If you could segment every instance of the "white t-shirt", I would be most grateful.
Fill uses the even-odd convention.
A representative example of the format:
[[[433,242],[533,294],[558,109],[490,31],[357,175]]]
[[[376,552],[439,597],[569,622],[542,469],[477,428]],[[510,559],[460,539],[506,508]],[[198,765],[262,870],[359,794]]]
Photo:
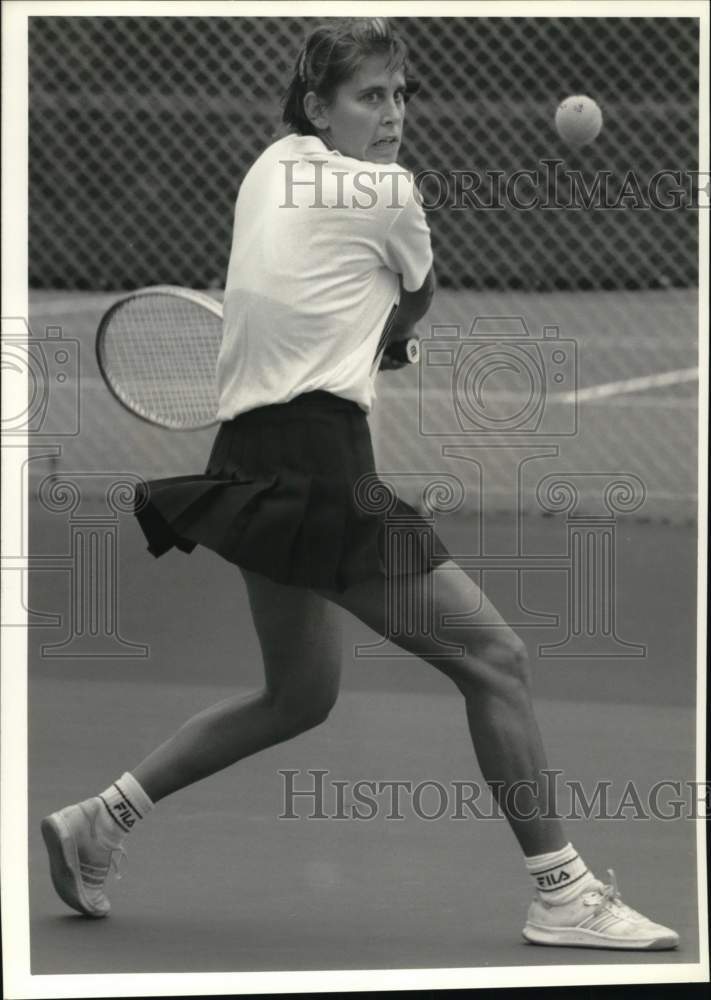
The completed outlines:
[[[375,397],[376,358],[384,325],[399,297],[399,273],[406,291],[419,290],[432,264],[430,233],[411,174],[398,165],[363,162],[328,149],[319,137],[289,135],[269,146],[253,165],[242,182],[236,204],[233,239],[225,292],[223,338],[218,360],[219,420],[224,421],[255,407],[288,401],[300,394],[319,389],[355,401],[368,413]]]

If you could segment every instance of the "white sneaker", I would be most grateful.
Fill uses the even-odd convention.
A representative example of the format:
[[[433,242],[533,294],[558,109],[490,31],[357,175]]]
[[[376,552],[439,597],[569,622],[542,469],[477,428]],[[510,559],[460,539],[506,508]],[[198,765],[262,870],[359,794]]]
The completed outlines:
[[[126,857],[123,848],[102,839],[97,835],[96,822],[98,810],[104,806],[97,797],[71,806],[54,813],[42,820],[41,831],[49,854],[50,872],[55,891],[66,904],[84,915],[96,918],[105,917],[110,911],[110,903],[104,892],[104,884],[111,868],[120,879],[117,857]]]
[[[679,937],[673,930],[654,923],[622,902],[613,870],[608,870],[611,882],[606,885],[598,881],[590,888],[568,903],[552,904],[536,898],[530,906],[526,923],[522,936],[530,943],[545,945],[642,950],[663,950],[675,948],[679,942]]]

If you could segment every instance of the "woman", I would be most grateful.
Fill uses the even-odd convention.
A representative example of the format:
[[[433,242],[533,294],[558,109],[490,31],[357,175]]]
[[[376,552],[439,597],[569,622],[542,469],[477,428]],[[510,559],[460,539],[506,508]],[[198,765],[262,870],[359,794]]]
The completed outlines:
[[[406,48],[384,19],[343,19],[312,32],[299,58],[283,111],[292,132],[269,147],[249,170],[239,191],[225,298],[224,338],[218,364],[221,424],[204,477],[153,482],[137,516],[156,556],[174,544],[188,551],[200,542],[240,566],[264,658],[265,689],[246,699],[230,697],[196,716],[102,794],[59,811],[42,822],[54,884],[63,901],[83,914],[100,918],[110,911],[103,884],[127,833],[164,797],[258,751],[308,730],[326,718],[337,697],[340,667],[339,608],[385,635],[388,588],[399,588],[402,601],[417,601],[423,573],[432,573],[436,621],[480,606],[478,628],[447,625],[436,638],[426,634],[400,637],[397,643],[444,672],[462,692],[478,762],[523,851],[536,893],[523,934],[529,941],[542,944],[655,949],[676,947],[678,935],[635,913],[621,902],[616,886],[599,883],[578,856],[544,798],[546,761],[531,702],[530,673],[523,644],[439,542],[433,557],[420,540],[409,563],[391,564],[384,546],[385,519],[358,500],[375,469],[366,417],[375,396],[374,382],[383,349],[383,328],[397,302],[391,338],[404,338],[428,308],[435,287],[429,232],[411,177],[396,164],[410,91]],[[464,650],[443,660],[441,638]],[[529,789],[529,801],[506,794],[514,785]],[[414,510],[395,500],[413,518]]]

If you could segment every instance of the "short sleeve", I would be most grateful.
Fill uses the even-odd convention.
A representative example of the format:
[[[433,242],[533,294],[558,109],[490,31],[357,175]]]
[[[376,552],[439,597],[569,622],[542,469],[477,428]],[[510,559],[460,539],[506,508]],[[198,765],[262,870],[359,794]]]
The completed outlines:
[[[423,210],[412,182],[407,200],[386,234],[383,255],[386,266],[403,277],[403,285],[406,291],[416,291],[421,288],[433,262],[430,232]]]

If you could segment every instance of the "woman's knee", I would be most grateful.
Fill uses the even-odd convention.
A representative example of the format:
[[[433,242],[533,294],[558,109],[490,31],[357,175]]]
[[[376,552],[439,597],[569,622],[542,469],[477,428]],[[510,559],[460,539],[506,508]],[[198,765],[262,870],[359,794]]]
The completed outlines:
[[[483,646],[478,646],[472,651],[465,654],[463,668],[455,678],[455,682],[465,695],[486,689],[523,689],[530,690],[531,684],[530,664],[525,644],[515,633],[508,629],[494,636]]]
[[[339,689],[334,685],[323,685],[317,689],[301,688],[295,691],[283,690],[268,695],[271,707],[276,716],[278,729],[284,736],[294,736],[320,725],[326,721],[337,699]]]
[[[491,661],[507,679],[530,689],[531,681],[530,663],[526,646],[519,636],[510,630],[507,635],[498,641],[495,647],[491,652]]]

